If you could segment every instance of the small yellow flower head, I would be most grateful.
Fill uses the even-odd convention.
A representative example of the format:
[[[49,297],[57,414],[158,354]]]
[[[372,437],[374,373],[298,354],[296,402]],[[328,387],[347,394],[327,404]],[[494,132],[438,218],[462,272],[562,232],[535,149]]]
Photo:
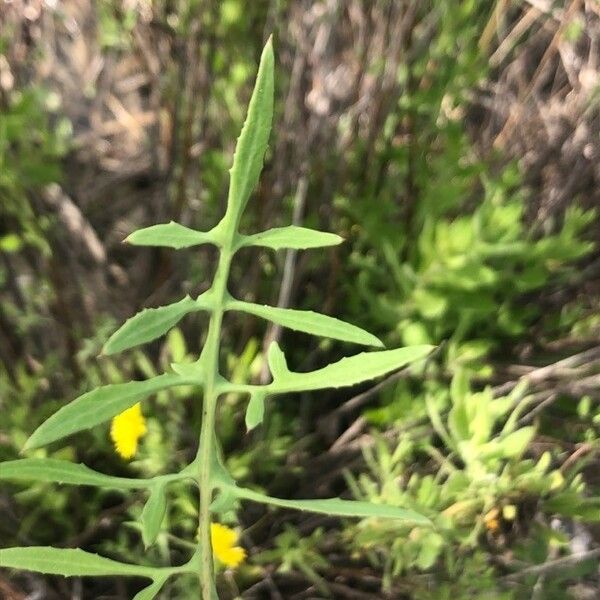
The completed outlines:
[[[498,531],[500,527],[500,520],[499,522],[500,511],[496,508],[492,508],[483,518],[484,522],[487,529],[492,533],[494,533]]]
[[[217,523],[211,523],[211,540],[214,555],[220,562],[226,566],[233,568],[237,567],[246,557],[246,551],[241,547],[235,545],[238,540],[238,536],[236,532],[227,526]]]
[[[125,459],[131,459],[136,454],[139,438],[146,434],[147,431],[145,419],[141,411],[140,403],[138,403],[113,418],[111,426],[110,435],[118,454]]]

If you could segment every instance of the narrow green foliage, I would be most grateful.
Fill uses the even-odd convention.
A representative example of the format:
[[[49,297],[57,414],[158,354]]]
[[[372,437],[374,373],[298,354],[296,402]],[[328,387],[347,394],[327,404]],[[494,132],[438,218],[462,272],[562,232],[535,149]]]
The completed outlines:
[[[358,354],[312,372],[300,373],[290,371],[284,354],[276,342],[271,345],[267,356],[274,382],[263,386],[239,385],[226,380],[218,370],[223,315],[227,311],[241,311],[301,332],[369,346],[382,346],[380,340],[362,329],[326,315],[248,303],[232,299],[227,290],[231,262],[236,251],[245,246],[300,249],[334,245],[342,241],[338,236],[295,226],[276,229],[249,236],[240,235],[238,228],[243,209],[258,181],[267,147],[273,112],[273,49],[270,39],[263,51],[256,84],[234,156],[226,214],[218,225],[210,232],[198,232],[175,223],[153,226],[134,233],[126,240],[134,244],[184,248],[210,242],[219,247],[219,257],[212,287],[195,301],[189,297],[171,305],[142,311],[126,322],[106,343],[104,350],[109,355],[155,339],[166,333],[190,312],[204,310],[210,312],[210,322],[204,347],[197,362],[172,364],[174,372],[147,380],[104,386],[83,395],[61,409],[40,426],[28,440],[26,449],[36,448],[80,431],[102,424],[156,392],[180,385],[198,385],[203,391],[203,415],[197,456],[183,471],[139,481],[103,475],[85,467],[48,459],[15,461],[4,465],[2,478],[20,480],[28,478],[81,485],[121,488],[147,488],[150,493],[141,517],[141,528],[144,545],[148,547],[156,541],[167,509],[166,490],[169,482],[194,477],[200,490],[199,524],[197,550],[186,565],[169,569],[126,565],[77,550],[59,550],[51,548],[8,549],[1,552],[0,566],[20,568],[61,575],[138,575],[153,578],[153,583],[136,595],[137,600],[154,599],[168,576],[178,573],[197,573],[200,581],[200,595],[203,600],[217,599],[211,548],[211,515],[219,504],[230,506],[239,498],[280,507],[346,517],[393,519],[411,525],[429,526],[429,519],[409,509],[336,498],[317,500],[291,500],[274,498],[237,486],[221,462],[215,432],[218,398],[230,391],[250,394],[245,425],[251,430],[263,421],[265,397],[285,393],[350,386],[381,376],[425,358],[433,348],[426,345]]]
[[[109,338],[103,349],[103,354],[110,355],[149,342],[165,334],[171,329],[187,314],[191,312],[209,309],[209,304],[202,296],[195,300],[187,296],[179,302],[157,308],[145,309],[128,320]]]
[[[258,392],[252,393],[249,400],[245,416],[245,424],[248,431],[249,431],[262,423],[264,416],[266,393],[259,391]]]
[[[250,195],[256,186],[262,169],[264,157],[267,148],[273,115],[274,81],[274,56],[271,38],[263,50],[255,87],[250,102],[247,117],[238,140],[234,156],[233,165],[230,171],[230,183],[227,212],[234,220],[236,228]]]
[[[145,381],[136,381],[120,384],[112,384],[98,388],[81,396],[55,413],[38,428],[27,441],[24,450],[36,448],[83,430],[88,429],[105,422],[129,408],[142,399],[154,393],[174,386],[194,383],[176,374],[164,374]]]
[[[231,490],[237,497],[284,508],[345,517],[397,519],[409,524],[430,525],[431,521],[422,515],[411,510],[368,502],[341,499],[335,498],[312,500],[290,500],[271,497],[247,489],[236,487]]]
[[[343,238],[335,234],[313,230],[308,228],[293,226],[286,226],[288,227],[275,228],[254,235],[242,237],[239,243],[239,247],[248,246],[266,247],[274,250],[289,249],[306,249],[323,247],[337,245],[343,242]]]
[[[273,363],[276,367],[277,372],[273,373],[274,383],[266,387],[270,393],[284,393],[351,386],[389,373],[416,361],[423,359],[432,352],[433,346],[423,345],[390,350],[367,353],[361,353],[351,357],[344,358],[337,362],[318,370],[306,373],[297,373],[289,371],[279,355],[284,356],[281,352],[274,351],[277,356]]]
[[[32,458],[12,461],[2,463],[0,469],[0,480],[26,481],[34,480],[64,484],[93,486],[114,489],[133,489],[147,487],[150,480],[140,480],[110,476],[97,472],[82,464],[77,464],[61,460],[46,458]]]
[[[166,513],[167,506],[165,484],[158,484],[152,490],[141,515],[142,533],[143,544],[147,548],[153,544],[158,536],[162,522]]]
[[[331,317],[310,311],[305,311],[260,305],[246,302],[232,300],[227,303],[226,308],[230,310],[236,310],[252,314],[287,328],[315,335],[363,345],[382,347],[382,342],[376,337],[360,328]]]
[[[194,230],[174,222],[156,225],[136,231],[129,236],[125,241],[134,245],[147,246],[169,247],[176,249],[181,249],[203,244],[211,244],[218,245],[218,236],[216,230],[208,232],[203,232]]]
[[[274,380],[278,383],[290,373],[285,356],[278,343],[274,341],[269,347],[267,356],[268,364],[270,370]]]
[[[67,576],[105,576],[122,575],[148,577],[153,578],[155,569],[151,568],[117,562],[79,549],[63,549],[44,547],[31,547],[27,548],[9,548],[0,550],[0,566],[5,567],[33,571],[48,574]]]
[[[522,456],[532,440],[535,434],[535,427],[524,427],[515,431],[514,431],[499,439],[499,444],[502,448],[504,455],[508,457],[520,458]]]

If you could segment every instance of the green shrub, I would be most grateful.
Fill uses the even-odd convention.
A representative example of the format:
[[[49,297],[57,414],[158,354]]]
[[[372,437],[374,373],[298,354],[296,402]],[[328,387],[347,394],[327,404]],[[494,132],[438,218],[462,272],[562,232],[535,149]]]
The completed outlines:
[[[394,445],[379,439],[374,449],[365,449],[365,456],[368,472],[355,476],[348,474],[348,481],[356,497],[362,500],[399,506],[420,512],[432,520],[434,527],[402,526],[370,519],[347,528],[345,533],[347,540],[359,554],[365,551],[375,566],[383,569],[385,587],[401,576],[410,579],[420,572],[428,573],[430,590],[446,581],[455,590],[459,590],[456,566],[473,560],[473,553],[487,545],[490,552],[507,544],[519,544],[521,559],[535,562],[534,550],[544,539],[548,545],[556,537],[550,526],[552,516],[575,517],[587,522],[600,521],[600,497],[592,497],[577,468],[566,475],[556,466],[555,453],[548,450],[536,459],[528,457],[530,445],[537,431],[534,426],[518,424],[532,397],[527,395],[524,385],[519,386],[507,397],[494,398],[490,387],[478,392],[471,392],[468,379],[462,371],[454,377],[450,390],[440,386],[437,392],[427,394],[425,400],[433,431],[427,426],[413,428]],[[480,575],[490,569],[484,561]],[[468,597],[468,587],[461,590],[462,597]]]

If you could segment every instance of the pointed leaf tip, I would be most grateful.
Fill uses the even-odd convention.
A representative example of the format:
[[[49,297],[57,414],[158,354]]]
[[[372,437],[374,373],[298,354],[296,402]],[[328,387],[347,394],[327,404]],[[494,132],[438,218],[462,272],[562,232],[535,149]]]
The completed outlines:
[[[274,380],[277,380],[288,375],[289,373],[285,356],[279,345],[276,341],[272,341],[268,349],[267,357],[269,368]]]
[[[274,98],[274,55],[271,41],[269,40],[263,50],[255,83],[246,118],[235,149],[232,167],[230,171],[230,184],[228,198],[228,213],[238,224],[242,213],[252,192],[257,185],[260,175],[271,129]]]
[[[152,491],[145,505],[141,515],[142,531],[142,537],[145,548],[149,548],[156,540],[160,532],[161,526],[165,516],[167,507],[166,500],[165,485],[155,487]]]
[[[273,34],[271,33],[267,39],[267,40],[263,48],[262,56],[263,55],[267,53],[274,55],[273,42]]]
[[[251,394],[249,402],[246,410],[245,421],[247,433],[263,422],[264,416],[266,393],[258,391]]]

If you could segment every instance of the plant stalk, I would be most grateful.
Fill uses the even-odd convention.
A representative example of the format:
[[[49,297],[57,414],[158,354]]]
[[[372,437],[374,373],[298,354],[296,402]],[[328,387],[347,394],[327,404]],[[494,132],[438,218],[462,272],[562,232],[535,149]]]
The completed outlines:
[[[221,330],[227,291],[227,284],[233,252],[235,230],[232,226],[226,233],[220,252],[218,267],[214,279],[211,293],[214,299],[213,310],[210,320],[207,337],[200,358],[204,374],[204,386],[202,420],[198,453],[196,461],[199,467],[198,482],[200,497],[198,539],[201,550],[200,570],[199,575],[202,600],[215,600],[214,568],[210,529],[211,523],[211,515],[210,508],[214,486],[211,470],[215,449],[215,421],[218,396],[217,383],[219,372],[219,361]]]

